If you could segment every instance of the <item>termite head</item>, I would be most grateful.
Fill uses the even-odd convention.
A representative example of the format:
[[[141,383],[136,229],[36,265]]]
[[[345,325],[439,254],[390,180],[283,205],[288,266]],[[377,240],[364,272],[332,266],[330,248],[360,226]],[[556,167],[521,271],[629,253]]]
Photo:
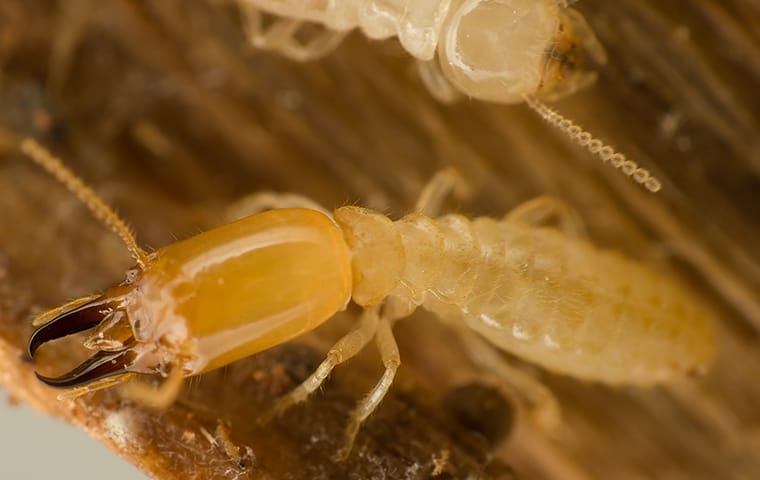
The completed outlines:
[[[163,310],[152,309],[143,300],[152,282],[145,281],[152,269],[156,255],[149,255],[139,247],[128,226],[116,213],[57,158],[34,140],[27,138],[22,141],[20,147],[23,152],[79,198],[95,216],[119,235],[136,262],[135,268],[129,270],[123,283],[109,289],[99,296],[92,296],[74,301],[38,316],[33,324],[40,325],[28,342],[28,354],[33,357],[42,344],[88,330],[94,330],[83,343],[84,347],[95,352],[88,360],[62,376],[52,378],[38,375],[41,381],[49,385],[69,390],[61,397],[71,397],[126,381],[137,373],[158,373],[166,375],[167,369],[176,365],[185,365],[185,352],[191,350],[192,342],[185,341],[188,336],[185,323],[173,321],[162,321]]]
[[[61,311],[51,320],[37,328],[30,338],[28,344],[28,352],[32,359],[43,344],[74,334],[91,330],[82,344],[85,348],[94,352],[88,359],[65,374],[55,377],[37,375],[42,382],[50,386],[70,390],[72,396],[110,386],[127,380],[135,374],[151,374],[158,373],[166,376],[173,365],[178,362],[183,343],[172,340],[177,338],[149,327],[154,323],[141,318],[139,282],[128,276],[127,281],[82,304],[78,302],[75,307]]]
[[[438,53],[442,69],[448,80],[464,93],[475,98],[503,103],[522,102],[525,95],[535,95],[547,98],[554,98],[571,93],[593,81],[595,75],[584,67],[605,62],[603,49],[580,14],[568,8],[562,8],[557,0],[462,0],[453,4],[444,27]]]
[[[596,78],[595,68],[606,62],[606,53],[581,14],[572,9],[565,9],[559,14],[560,22],[556,33],[549,47],[546,51],[541,82],[536,91],[536,95],[546,100],[554,100],[573,93],[591,84]]]

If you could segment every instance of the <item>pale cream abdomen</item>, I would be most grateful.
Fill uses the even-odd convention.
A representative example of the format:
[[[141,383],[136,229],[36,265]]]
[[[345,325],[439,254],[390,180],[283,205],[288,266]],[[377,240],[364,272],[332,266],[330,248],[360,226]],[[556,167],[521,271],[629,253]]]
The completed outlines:
[[[673,278],[646,268],[613,252],[598,250],[586,242],[570,239],[553,230],[521,227],[481,218],[473,222],[474,233],[480,238],[503,239],[504,255],[496,258],[481,254],[479,265],[472,266],[479,271],[478,288],[459,304],[463,320],[495,345],[550,370],[588,380],[643,385],[664,381],[706,366],[714,355],[714,341],[708,321],[696,298],[680,288]]]
[[[664,381],[707,365],[715,352],[711,328],[696,298],[680,287],[675,279],[656,272],[612,252],[600,250],[585,241],[570,238],[553,229],[529,227],[482,217],[471,221],[456,214],[433,219],[420,215],[411,215],[391,224],[381,215],[349,208],[339,217],[354,254],[354,265],[372,265],[371,259],[383,258],[387,275],[376,270],[369,280],[355,282],[353,290],[370,299],[382,294],[408,299],[446,319],[462,321],[500,348],[555,372],[594,381],[643,385]],[[356,242],[357,238],[379,238],[380,230],[384,230],[382,243]]]

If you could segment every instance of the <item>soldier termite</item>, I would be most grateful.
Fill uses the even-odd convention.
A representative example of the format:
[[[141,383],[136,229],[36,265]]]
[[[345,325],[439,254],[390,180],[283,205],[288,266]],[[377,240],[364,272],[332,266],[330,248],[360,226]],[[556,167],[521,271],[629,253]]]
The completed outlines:
[[[539,101],[537,97],[553,100],[574,92],[592,82],[596,76],[586,65],[605,63],[604,50],[582,16],[562,0],[237,0],[252,44],[258,48],[274,50],[290,58],[303,61],[320,57],[335,48],[350,29],[359,28],[370,38],[379,39],[397,36],[403,48],[418,60],[420,77],[433,95],[442,100],[451,100],[461,93],[474,98],[503,103],[523,102],[577,143],[654,192],[660,189],[661,183],[647,171],[596,139],[569,120]],[[304,42],[299,39],[301,28],[308,23],[322,25],[322,30]],[[261,11],[280,17],[265,27]]]
[[[675,281],[616,253],[597,249],[582,238],[575,213],[555,199],[544,196],[519,206],[502,219],[435,216],[442,199],[457,181],[456,173],[447,169],[435,176],[422,193],[414,212],[396,221],[374,211],[354,206],[339,207],[331,215],[312,209],[313,201],[297,197],[262,196],[259,209],[302,203],[310,208],[277,208],[252,215],[148,253],[142,250],[123,221],[85,184],[33,139],[22,141],[21,150],[78,196],[89,209],[122,238],[137,263],[122,283],[101,293],[78,299],[38,316],[28,346],[30,357],[45,343],[78,332],[92,330],[82,345],[96,353],[65,375],[54,378],[39,376],[45,384],[65,389],[64,397],[72,397],[132,380],[139,375],[159,374],[167,379],[156,389],[137,381],[126,384],[127,392],[150,405],[165,406],[175,399],[183,378],[209,371],[286,341],[319,325],[352,301],[364,308],[355,329],[337,341],[315,373],[277,403],[271,415],[304,400],[323,383],[334,367],[354,356],[375,338],[385,369],[381,379],[350,415],[345,444],[337,456],[344,459],[362,422],[374,411],[392,384],[400,360],[391,325],[421,306],[462,331],[478,333],[495,346],[555,372],[590,381],[648,386],[706,367],[714,353],[713,333],[699,302]],[[551,216],[559,217],[560,230],[541,225]]]

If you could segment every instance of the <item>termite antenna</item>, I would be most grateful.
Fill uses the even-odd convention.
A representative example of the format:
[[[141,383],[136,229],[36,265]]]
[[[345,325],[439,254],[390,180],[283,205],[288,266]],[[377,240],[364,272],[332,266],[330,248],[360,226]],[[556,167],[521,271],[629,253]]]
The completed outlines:
[[[148,260],[148,254],[138,246],[135,237],[127,225],[112,208],[107,205],[104,201],[75,174],[64,165],[62,161],[33,139],[25,138],[20,145],[20,150],[33,161],[40,166],[77,197],[91,212],[95,217],[107,226],[120,237],[141,270],[146,267]]]
[[[575,123],[530,95],[525,95],[524,99],[528,106],[545,120],[555,126],[569,137],[576,143],[601,158],[603,162],[608,162],[638,183],[642,185],[651,192],[657,192],[661,187],[661,182],[646,169],[639,167],[637,163],[626,158],[624,154],[617,152],[611,147],[605,144],[601,140],[594,138],[591,134]]]

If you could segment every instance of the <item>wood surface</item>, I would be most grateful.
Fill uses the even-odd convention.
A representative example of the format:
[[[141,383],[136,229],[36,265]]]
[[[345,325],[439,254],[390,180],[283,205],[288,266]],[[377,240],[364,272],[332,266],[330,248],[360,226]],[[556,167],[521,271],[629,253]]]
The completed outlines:
[[[305,65],[252,49],[245,41],[235,6],[225,1],[7,0],[0,5],[0,383],[22,402],[78,425],[154,478],[472,478],[746,479],[760,477],[760,343],[760,4],[753,0],[585,0],[578,3],[610,57],[593,86],[552,105],[652,171],[664,185],[653,195],[575,146],[523,105],[502,106],[470,100],[444,106],[430,97],[417,78],[412,61],[395,42],[370,42],[355,32],[331,56]],[[672,273],[704,300],[718,332],[718,356],[708,375],[653,389],[615,388],[577,381],[515,362],[553,390],[562,407],[562,424],[552,432],[538,428],[468,360],[455,335],[423,311],[396,326],[403,364],[392,392],[362,430],[347,463],[327,460],[339,443],[348,412],[382,371],[373,349],[338,370],[315,398],[262,428],[253,421],[260,410],[305,378],[358,313],[353,307],[316,332],[191,382],[177,404],[161,414],[124,401],[112,390],[70,401],[55,401],[56,393],[37,382],[23,353],[34,313],[119,282],[131,261],[116,237],[97,223],[71,195],[18,154],[17,141],[32,135],[58,154],[130,222],[143,246],[155,248],[224,222],[227,210],[245,195],[262,190],[298,192],[330,208],[356,202],[400,217],[410,208],[425,182],[439,169],[452,164],[464,174],[473,194],[449,202],[450,209],[473,215],[500,216],[523,201],[544,193],[559,197],[580,211],[593,242]],[[75,341],[49,349],[37,368],[60,371],[77,360]]]

